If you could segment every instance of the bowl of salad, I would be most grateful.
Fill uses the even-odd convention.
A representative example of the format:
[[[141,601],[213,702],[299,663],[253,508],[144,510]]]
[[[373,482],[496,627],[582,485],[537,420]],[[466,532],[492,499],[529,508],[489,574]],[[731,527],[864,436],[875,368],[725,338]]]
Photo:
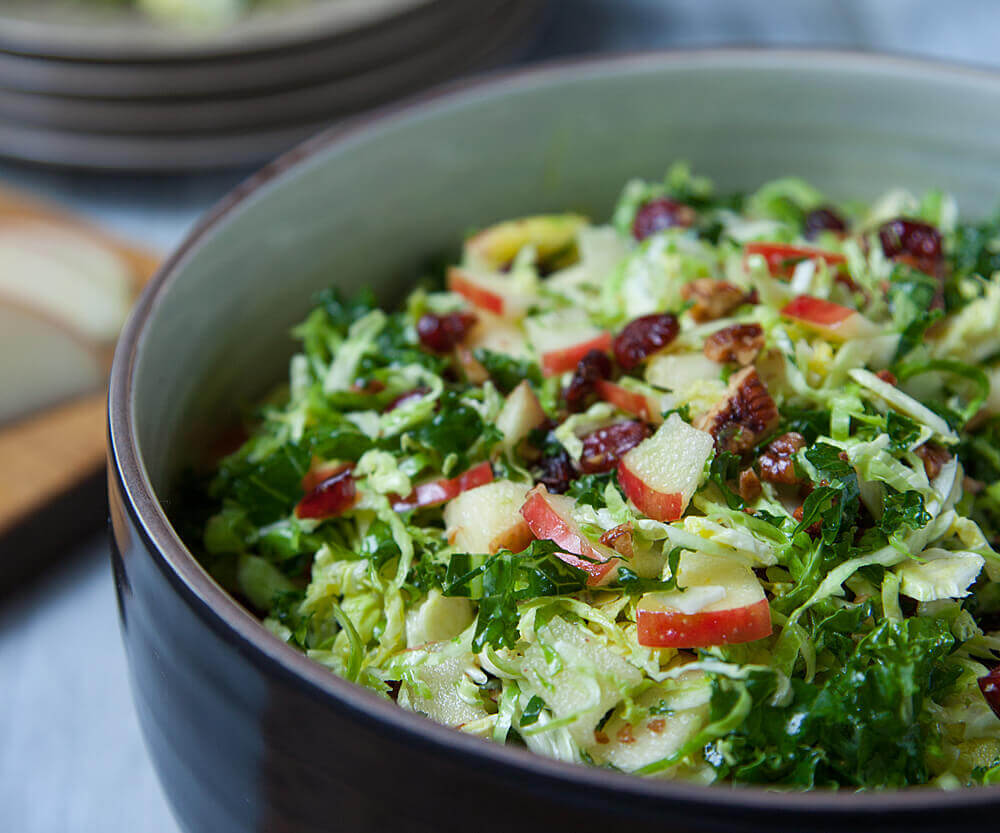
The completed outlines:
[[[939,830],[943,824],[988,824],[1000,807],[1000,456],[1000,281],[997,163],[1000,78],[976,71],[873,56],[818,52],[710,51],[645,55],[550,66],[466,85],[321,136],[253,177],[206,218],[164,268],[133,314],[117,352],[110,392],[110,465],[115,577],[137,711],[166,792],[185,829],[605,830],[618,822],[686,830]]]

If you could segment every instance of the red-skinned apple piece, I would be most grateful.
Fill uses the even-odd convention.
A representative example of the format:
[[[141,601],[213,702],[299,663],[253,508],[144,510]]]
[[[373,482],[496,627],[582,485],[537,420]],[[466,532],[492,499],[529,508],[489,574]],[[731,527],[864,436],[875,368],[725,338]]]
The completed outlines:
[[[507,397],[497,417],[496,425],[504,436],[504,447],[513,448],[533,430],[545,422],[546,415],[529,383],[525,380],[519,383]]]
[[[751,242],[744,245],[744,264],[751,255],[761,255],[767,263],[769,272],[775,277],[790,278],[793,274],[798,263],[807,260],[822,260],[830,267],[846,265],[846,257],[839,253],[831,252],[811,247],[777,243]]]
[[[592,350],[607,352],[611,350],[613,340],[610,333],[592,324],[587,315],[581,310],[570,308],[525,319],[525,326],[530,343],[539,357],[544,375],[552,376],[575,370],[581,359]]]
[[[1000,665],[992,669],[988,674],[978,679],[978,685],[985,699],[997,716],[1000,717]]]
[[[493,481],[493,473],[491,465],[488,461],[484,461],[454,478],[443,478],[417,485],[411,493],[404,498],[395,498],[392,502],[392,508],[398,512],[445,503],[463,492]]]
[[[529,485],[500,479],[461,493],[449,502],[444,510],[444,518],[448,540],[458,552],[485,553],[493,554],[503,548],[519,552],[529,545],[534,536],[520,512],[529,490]]]
[[[524,247],[530,245],[534,247],[538,261],[543,262],[571,249],[579,229],[588,223],[586,218],[575,214],[537,215],[501,222],[480,231],[469,238],[465,244],[465,250],[471,261],[485,264],[491,268],[496,269],[509,265]]]
[[[350,464],[344,464],[331,468],[319,468],[317,474],[308,473],[302,481],[306,493],[296,506],[295,516],[302,519],[323,519],[340,515],[349,510],[356,503],[357,497],[355,482]]]
[[[553,376],[574,370],[578,363],[589,351],[594,350],[608,351],[611,347],[612,339],[610,333],[602,333],[590,338],[586,341],[547,351],[541,354],[541,363],[544,376]]]
[[[678,584],[686,590],[646,594],[637,605],[637,639],[639,644],[649,647],[695,648],[755,641],[771,634],[772,627],[769,604],[760,583],[749,568],[730,559],[689,552],[681,557],[678,573]]]
[[[781,314],[806,326],[833,340],[841,341],[872,336],[878,333],[877,328],[864,316],[855,310],[833,302],[807,295],[799,295],[782,308]]]
[[[595,382],[595,391],[600,398],[625,412],[651,423],[658,424],[663,422],[661,403],[662,397],[655,397],[628,389],[614,382],[602,379]]]
[[[511,285],[510,279],[501,275],[481,274],[457,267],[451,267],[447,274],[447,283],[449,290],[463,296],[473,305],[496,315],[511,318],[520,317],[528,310],[532,299],[516,292]]]
[[[620,559],[615,551],[601,544],[591,542],[583,533],[571,514],[575,504],[572,499],[561,495],[550,494],[542,484],[530,491],[520,512],[536,538],[551,540],[567,552],[556,554],[563,561],[588,573],[588,584],[592,586],[602,585],[612,580],[620,563]]]
[[[638,509],[649,517],[664,522],[674,521],[680,518],[700,482],[705,464],[713,452],[714,440],[710,434],[692,427],[676,414],[672,415],[653,435],[625,454],[618,464],[618,479],[626,495]]]

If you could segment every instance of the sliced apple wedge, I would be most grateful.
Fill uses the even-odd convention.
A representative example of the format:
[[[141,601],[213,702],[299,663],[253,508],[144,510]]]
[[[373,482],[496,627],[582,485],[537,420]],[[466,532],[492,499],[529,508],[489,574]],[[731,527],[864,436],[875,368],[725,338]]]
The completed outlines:
[[[675,413],[650,437],[624,455],[618,465],[618,479],[626,495],[641,512],[658,521],[669,522],[681,518],[701,479],[705,465],[713,452],[714,440],[710,434],[692,427]]]
[[[552,541],[567,552],[557,555],[563,561],[589,573],[588,584],[592,586],[602,585],[612,580],[621,561],[615,551],[601,544],[591,542],[583,533],[571,514],[576,503],[570,498],[550,493],[540,484],[530,491],[520,511],[535,537]]]
[[[461,493],[448,503],[443,512],[449,542],[460,552],[493,554],[503,548],[516,552],[523,550],[534,537],[520,510],[526,499],[530,488],[527,484],[517,483],[507,480],[497,480]]]
[[[612,337],[610,333],[591,324],[585,313],[575,309],[566,309],[525,320],[529,340],[540,358],[543,373],[547,376],[553,376],[574,370],[585,354],[592,350],[611,351]]]
[[[398,512],[442,504],[454,498],[463,492],[483,485],[493,480],[492,466],[488,461],[484,461],[454,478],[441,478],[417,485],[411,494],[403,498],[396,498],[392,503],[392,508]]]
[[[496,425],[503,435],[503,444],[505,448],[513,448],[533,430],[544,423],[546,415],[529,383],[523,380],[507,397],[497,417]]]
[[[654,685],[615,711],[602,726],[595,745],[589,751],[598,764],[609,764],[624,772],[633,772],[675,756],[709,721],[710,711],[711,684],[707,675],[700,671],[688,671],[664,685]]]
[[[4,392],[0,399],[0,423],[72,397],[97,390],[104,384],[110,352],[101,349],[59,321],[36,310],[0,298],[0,388]]]
[[[664,401],[672,399],[669,394],[652,395],[627,388],[617,383],[602,379],[598,379],[595,383],[594,389],[600,398],[621,410],[647,422],[658,424],[663,422],[662,412],[672,406]]]
[[[878,328],[862,314],[845,306],[811,296],[799,295],[782,308],[781,314],[802,324],[832,340],[842,342],[857,338],[873,337],[879,333]]]
[[[706,357],[702,351],[687,353],[669,353],[657,355],[651,359],[646,368],[645,379],[650,384],[679,394],[697,383],[707,380],[721,380],[722,365]]]
[[[831,267],[846,265],[846,257],[842,254],[819,249],[814,247],[764,242],[751,242],[744,245],[744,261],[753,255],[762,256],[767,263],[769,272],[776,277],[791,278],[799,262],[810,260],[821,260]]]
[[[477,321],[468,332],[461,345],[471,351],[482,349],[505,354],[518,359],[530,357],[531,352],[523,331],[518,322],[510,320],[480,309],[477,313]]]
[[[649,647],[696,648],[753,641],[771,635],[772,628],[769,604],[759,581],[749,568],[730,559],[686,551],[681,557],[678,572],[678,584],[685,590],[645,594],[637,605],[637,637],[639,644]]]
[[[513,285],[511,280],[503,275],[477,272],[466,268],[450,267],[447,274],[447,285],[449,290],[463,296],[476,307],[499,316],[510,318],[521,318],[535,301],[535,297],[519,293]]]
[[[110,343],[116,338],[129,309],[132,293],[129,266],[112,251],[85,234],[70,228],[44,222],[30,222],[0,228],[0,294],[26,307],[33,307],[48,317],[60,321],[83,336],[100,343]]]
[[[539,263],[543,263],[572,249],[578,232],[587,222],[586,218],[575,214],[537,215],[498,223],[475,234],[466,241],[465,252],[468,260],[482,263],[493,269],[499,269],[511,263],[522,249],[529,245],[534,246]]]

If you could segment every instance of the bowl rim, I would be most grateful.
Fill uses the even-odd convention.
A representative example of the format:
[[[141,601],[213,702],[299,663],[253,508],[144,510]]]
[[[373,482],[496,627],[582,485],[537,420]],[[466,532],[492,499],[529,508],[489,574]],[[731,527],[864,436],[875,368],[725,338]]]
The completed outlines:
[[[829,814],[842,819],[872,817],[893,811],[898,821],[907,816],[959,808],[994,809],[1000,804],[1000,785],[951,790],[917,787],[868,793],[826,790],[777,791],[755,786],[702,785],[667,779],[651,779],[558,761],[523,749],[483,741],[404,709],[336,675],[273,635],[247,610],[221,588],[184,545],[166,517],[148,477],[137,444],[134,420],[134,374],[148,325],[180,267],[210,233],[237,208],[299,166],[322,153],[391,124],[478,99],[500,97],[506,91],[642,68],[700,66],[723,63],[753,69],[797,66],[873,74],[919,75],[982,84],[1000,95],[1000,71],[931,59],[839,49],[742,47],[653,50],[553,60],[512,69],[499,70],[448,83],[328,128],[267,164],[228,193],[197,222],[147,285],[121,333],[110,376],[108,408],[109,474],[148,553],[170,582],[206,624],[261,669],[294,682],[314,700],[348,711],[377,729],[391,730],[407,741],[492,766],[497,777],[516,779],[522,787],[542,789],[561,788],[567,797],[627,801],[655,808],[669,803],[703,811],[705,820],[736,811],[758,814],[780,811],[793,815]]]

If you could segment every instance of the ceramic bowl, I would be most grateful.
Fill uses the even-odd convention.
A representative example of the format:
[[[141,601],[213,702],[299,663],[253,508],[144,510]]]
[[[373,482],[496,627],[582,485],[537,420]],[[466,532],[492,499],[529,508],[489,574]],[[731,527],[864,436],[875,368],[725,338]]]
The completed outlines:
[[[116,357],[110,391],[110,485],[118,598],[135,702],[153,761],[181,825],[192,833],[251,831],[457,831],[539,833],[655,829],[661,831],[923,831],[996,828],[1000,787],[951,792],[916,790],[865,794],[772,792],[651,780],[561,763],[466,736],[405,711],[329,673],[271,635],[205,574],[171,526],[171,488],[180,469],[201,454],[221,426],[283,375],[293,346],[287,332],[321,286],[373,287],[387,303],[401,296],[427,258],[454,249],[466,230],[501,218],[539,211],[572,209],[607,218],[622,183],[631,176],[659,177],[673,160],[686,159],[725,189],[751,187],[769,178],[792,173],[808,177],[836,197],[872,197],[888,186],[942,187],[955,194],[967,215],[988,213],[1000,193],[1000,76],[876,56],[806,52],[708,51],[645,55],[550,66],[465,85],[322,135],[263,170],[216,207],[165,266],[130,318]]]

